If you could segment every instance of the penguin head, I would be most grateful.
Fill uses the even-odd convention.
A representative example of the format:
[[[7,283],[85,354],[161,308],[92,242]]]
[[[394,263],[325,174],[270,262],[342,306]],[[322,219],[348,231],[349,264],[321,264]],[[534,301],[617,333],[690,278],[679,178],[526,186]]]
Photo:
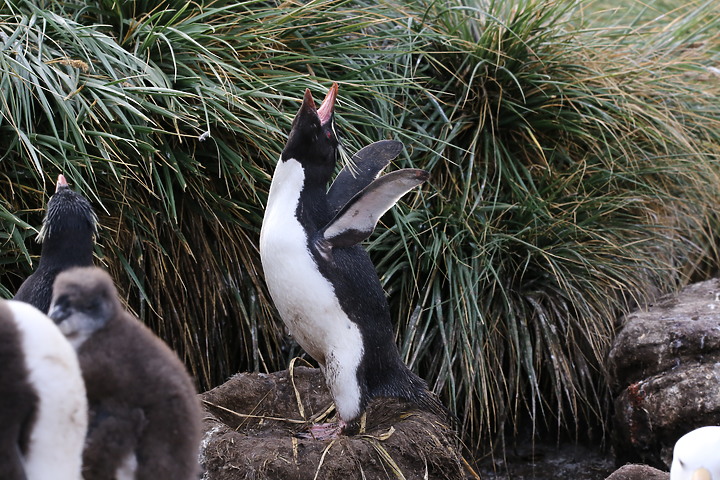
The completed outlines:
[[[118,313],[120,306],[115,287],[108,273],[98,267],[83,267],[68,270],[59,274],[56,279],[53,288],[53,295],[48,315],[56,324],[73,346],[77,349],[93,334],[107,325]]]
[[[306,172],[307,178],[313,178],[323,182],[328,182],[334,170],[339,142],[335,133],[334,118],[334,106],[338,90],[338,84],[334,83],[319,108],[317,108],[309,89],[306,89],[302,104],[293,121],[292,127],[286,144],[281,156],[281,161],[293,159],[299,162]]]
[[[48,203],[46,215],[37,240],[41,242],[58,235],[64,235],[74,232],[89,232],[93,235],[97,233],[97,217],[92,207],[86,198],[70,188],[63,174],[59,174],[55,192],[51,197]]]
[[[705,426],[691,431],[683,436],[676,442],[673,452],[673,458],[670,471],[670,480],[720,480],[720,458],[718,454],[720,447],[720,426]]]

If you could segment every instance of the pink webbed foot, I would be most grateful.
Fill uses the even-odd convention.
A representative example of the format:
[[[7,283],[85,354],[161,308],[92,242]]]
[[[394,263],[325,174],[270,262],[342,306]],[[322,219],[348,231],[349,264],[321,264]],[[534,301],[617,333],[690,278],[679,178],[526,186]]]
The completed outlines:
[[[309,427],[306,432],[299,433],[295,436],[305,439],[326,440],[332,440],[338,438],[344,431],[347,425],[343,420],[336,423],[330,423],[314,424]]]

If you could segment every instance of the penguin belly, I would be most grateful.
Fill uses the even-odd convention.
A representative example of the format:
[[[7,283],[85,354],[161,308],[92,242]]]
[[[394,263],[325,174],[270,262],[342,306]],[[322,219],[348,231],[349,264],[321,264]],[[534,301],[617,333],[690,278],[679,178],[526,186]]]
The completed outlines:
[[[37,393],[38,401],[33,428],[30,432],[28,450],[25,460],[25,472],[28,479],[79,480],[81,476],[82,454],[88,420],[86,392],[77,357],[73,349],[50,319],[34,307],[23,302],[10,300],[5,303],[14,316],[17,325],[22,334],[22,343],[28,374],[28,379]]]
[[[274,174],[260,236],[260,253],[267,286],[271,296],[288,330],[302,348],[321,365],[341,420],[351,421],[360,413],[362,392],[358,380],[357,371],[363,355],[363,339],[358,327],[342,309],[331,282],[321,274],[317,264],[308,247],[308,234],[295,216],[304,182],[304,171],[300,163],[292,159],[279,162]]]

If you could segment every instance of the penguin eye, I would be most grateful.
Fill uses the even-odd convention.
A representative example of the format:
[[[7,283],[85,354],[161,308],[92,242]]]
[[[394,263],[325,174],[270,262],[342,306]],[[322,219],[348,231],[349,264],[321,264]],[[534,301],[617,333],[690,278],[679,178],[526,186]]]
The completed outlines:
[[[93,299],[87,306],[87,310],[89,313],[96,314],[100,311],[101,307],[101,301],[98,299]]]

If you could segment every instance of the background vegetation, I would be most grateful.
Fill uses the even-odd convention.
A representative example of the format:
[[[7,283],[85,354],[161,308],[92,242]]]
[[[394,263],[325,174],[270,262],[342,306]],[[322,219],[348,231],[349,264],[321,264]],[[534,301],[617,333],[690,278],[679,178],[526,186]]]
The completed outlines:
[[[715,271],[717,265],[720,122],[720,9],[716,1],[692,1],[675,10],[669,1],[622,10],[610,2],[515,0],[474,0],[394,2],[336,1],[155,2],[102,0],[88,5],[83,2],[3,0],[0,4],[0,261],[0,293],[10,297],[37,262],[36,234],[57,174],[62,173],[91,200],[101,217],[97,256],[114,276],[131,309],[179,352],[204,390],[240,370],[281,370],[299,350],[286,337],[264,287],[256,242],[271,174],[305,87],[320,98],[333,80],[340,84],[339,123],[347,157],[363,145],[382,138],[400,138],[407,148],[395,165],[430,169],[431,181],[392,212],[368,245],[389,295],[403,355],[460,418],[466,443],[476,447],[525,427],[577,434],[580,427],[603,425],[610,411],[603,364],[619,315],[636,305]]]

